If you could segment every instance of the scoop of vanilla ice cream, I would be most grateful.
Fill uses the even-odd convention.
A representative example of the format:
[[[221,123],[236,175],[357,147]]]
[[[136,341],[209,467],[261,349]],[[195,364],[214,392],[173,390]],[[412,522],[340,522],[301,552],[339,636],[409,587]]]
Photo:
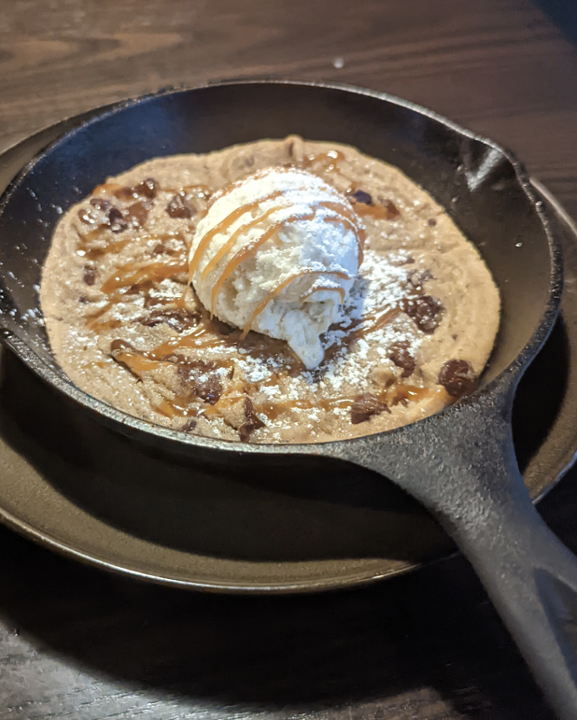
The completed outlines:
[[[204,306],[220,319],[245,331],[252,330],[286,341],[308,369],[316,367],[325,355],[319,336],[342,317],[342,306],[346,301],[362,258],[363,227],[347,198],[313,174],[292,168],[277,167],[260,171],[233,184],[214,196],[205,216],[200,220],[192,242],[189,256],[192,285]]]

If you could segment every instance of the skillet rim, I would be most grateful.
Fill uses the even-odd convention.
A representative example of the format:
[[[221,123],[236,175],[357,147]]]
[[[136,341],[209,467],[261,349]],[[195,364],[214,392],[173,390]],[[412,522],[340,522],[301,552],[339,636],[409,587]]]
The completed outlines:
[[[164,96],[184,94],[216,87],[270,84],[329,89],[374,98],[409,110],[434,121],[460,135],[479,142],[501,154],[511,165],[519,184],[541,221],[548,243],[550,263],[549,293],[544,311],[529,340],[515,358],[493,380],[436,414],[399,428],[348,439],[302,444],[243,443],[182,433],[133,416],[93,397],[56,372],[28,345],[2,324],[4,314],[0,313],[0,338],[30,368],[46,382],[105,421],[107,425],[124,434],[149,436],[172,444],[173,449],[181,453],[198,449],[218,455],[222,454],[257,457],[314,455],[338,458],[354,462],[344,450],[353,451],[355,444],[376,443],[384,436],[391,437],[415,425],[429,422],[463,404],[472,404],[487,396],[499,396],[510,392],[511,398],[524,371],[540,350],[552,329],[559,310],[563,285],[563,267],[561,243],[551,230],[549,220],[542,203],[534,193],[528,173],[514,153],[501,145],[464,127],[429,109],[385,92],[372,90],[353,85],[320,81],[304,81],[281,78],[240,78],[215,81],[189,87],[168,87],[155,92],[129,98],[94,109],[92,116],[41,149],[17,174],[0,197],[0,217],[7,206],[14,191],[24,182],[27,175],[46,154],[55,150],[69,138],[88,127],[127,108]]]

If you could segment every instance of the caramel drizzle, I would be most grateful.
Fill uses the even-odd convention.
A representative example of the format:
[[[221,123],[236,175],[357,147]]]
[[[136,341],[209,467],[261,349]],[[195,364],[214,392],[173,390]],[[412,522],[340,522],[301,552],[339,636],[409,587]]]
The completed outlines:
[[[154,406],[159,413],[170,418],[179,417],[184,418],[192,416],[194,417],[197,413],[196,408],[190,405],[190,397],[186,396],[182,397],[178,396],[171,401],[164,398],[158,405]]]
[[[235,254],[225,267],[220,276],[216,281],[212,289],[210,311],[213,316],[216,300],[225,282],[245,259],[255,252],[271,238],[283,227],[293,222],[311,220],[315,217],[318,208],[323,207],[335,213],[337,218],[323,218],[324,221],[349,223],[357,241],[358,251],[362,258],[362,249],[364,237],[361,237],[360,230],[351,217],[352,209],[348,209],[342,203],[328,201],[318,203],[315,208],[308,213],[294,214],[285,219],[272,224],[258,239],[248,243]],[[349,278],[347,274],[342,274],[344,278]]]
[[[135,351],[125,350],[114,357],[117,361],[125,365],[135,374],[139,376],[144,372],[155,370],[163,366],[162,362],[151,359],[144,354]]]
[[[265,220],[276,211],[283,209],[284,206],[276,205],[271,208],[262,215],[241,226],[234,231],[228,241],[224,244],[207,264],[201,273],[200,284],[202,284],[207,276],[218,263],[234,246],[240,235],[245,232],[256,226]]]
[[[185,336],[176,337],[158,346],[149,352],[143,353],[127,349],[115,356],[116,360],[122,363],[134,374],[139,377],[144,373],[162,368],[167,363],[179,363],[173,356],[178,349],[191,348],[216,347],[220,345],[234,345],[245,337],[247,330],[239,338],[237,330],[228,335],[218,336],[205,315],[199,326]],[[356,398],[346,396],[326,399],[314,397],[279,403],[266,403],[255,408],[258,412],[272,420],[287,409],[309,409],[313,407],[322,407],[325,411],[337,408],[350,408]],[[349,342],[379,329],[392,320],[400,311],[398,307],[393,307],[380,314],[372,314],[360,319],[355,327],[351,328],[346,339]],[[119,288],[130,287],[131,283],[158,277],[160,268],[167,267],[158,264],[134,271],[118,273],[106,282],[115,296]],[[191,403],[191,396],[175,396],[173,400],[164,399],[155,409],[160,413],[168,417],[188,417],[197,414],[196,403]],[[397,385],[393,396],[390,389],[387,396],[379,397],[391,405],[433,395],[433,391],[406,385]],[[246,396],[233,392],[220,399],[215,405],[203,408],[204,415],[208,416]],[[306,271],[302,271],[283,282],[270,296],[277,294],[298,276],[310,274]],[[160,272],[160,276],[171,272],[182,273],[183,265],[172,265],[171,271]],[[337,271],[336,274],[346,278],[346,274]],[[317,288],[322,289],[343,290],[340,288]]]
[[[315,169],[316,173],[329,172],[333,172],[338,174],[346,180],[351,181],[339,168],[340,163],[346,159],[345,155],[340,151],[329,151],[324,153],[312,154],[305,158],[300,163],[296,163],[295,166],[305,169],[309,169],[320,163],[320,167]],[[358,202],[354,204],[354,211],[360,216],[370,216],[376,219],[389,220],[396,218],[396,214],[392,213],[390,208],[380,204],[366,204]],[[351,185],[349,190],[353,190],[355,185]]]
[[[114,329],[121,326],[121,322],[118,320],[101,321],[101,319],[104,314],[113,307],[114,303],[110,300],[106,305],[90,316],[86,321],[87,328],[96,332],[107,328]]]
[[[293,215],[286,219],[272,225],[259,239],[248,244],[234,255],[217,280],[212,290],[210,309],[213,316],[216,299],[224,283],[245,258],[254,252],[270,238],[284,225],[297,220],[313,219],[315,213],[314,209],[311,214]],[[206,233],[199,243],[190,262],[188,280],[189,284],[212,240],[217,234],[225,232],[232,224],[244,214],[256,210],[261,203],[275,199],[284,193],[281,191],[275,191],[250,204],[246,204],[236,209]],[[323,207],[335,213],[336,218],[324,217],[325,222],[340,223],[351,229],[357,242],[358,253],[357,257],[359,266],[362,261],[365,237],[365,233],[356,222],[353,207],[338,201],[320,201],[316,207]],[[208,263],[201,273],[200,283],[204,282],[209,273],[217,266],[219,261],[232,249],[242,233],[257,225],[283,206],[272,207],[259,217],[236,229],[228,240]],[[243,182],[243,179],[231,185],[217,197],[213,197],[212,202],[221,198]],[[336,162],[345,157],[339,152],[325,154]]]
[[[359,216],[370,216],[376,219],[390,220],[395,218],[395,216],[390,209],[383,205],[379,204],[372,204],[372,205],[359,202],[355,204],[355,210]]]
[[[397,306],[394,306],[378,315],[372,314],[364,316],[361,320],[361,327],[351,333],[354,339],[364,337],[381,329],[401,313],[401,309]],[[362,326],[369,321],[370,324],[365,327]]]
[[[119,289],[126,288],[131,288],[139,284],[144,281],[149,282],[154,282],[173,277],[186,272],[187,268],[187,263],[158,263],[145,266],[136,270],[130,265],[126,268],[122,268],[104,282],[101,288],[104,293],[109,294]]]
[[[308,398],[289,400],[279,403],[268,402],[255,404],[255,411],[273,421],[284,411],[292,409],[306,410],[315,408],[319,408],[325,411],[332,411],[336,409],[350,409],[354,403],[356,396],[345,395],[327,399],[315,396]],[[444,388],[434,388],[430,389],[412,385],[399,384],[384,390],[375,396],[390,407],[403,403],[431,398],[438,394],[442,398],[444,403],[448,402],[449,398]],[[203,408],[203,415],[208,417],[218,414],[224,409],[233,405],[246,396],[241,393],[235,393],[220,398],[214,405]]]
[[[145,266],[135,270],[133,262],[118,270],[102,284],[101,291],[108,296],[108,301],[105,305],[90,316],[86,323],[89,329],[96,331],[106,328],[113,329],[118,327],[123,323],[119,320],[111,320],[102,322],[101,318],[127,291],[132,290],[147,283],[154,283],[168,278],[172,278],[187,271],[187,266],[184,262],[180,263],[158,263]]]
[[[317,205],[333,211],[337,215],[347,219],[351,224],[352,230],[353,228],[357,233],[359,230],[356,220],[355,213],[352,207],[339,201],[320,201]]]
[[[233,211],[204,235],[196,249],[189,266],[189,283],[212,239],[218,234],[224,232],[239,218],[246,213],[256,209],[261,203],[275,199],[281,195],[282,191],[276,191],[259,199],[252,203],[241,206]]]
[[[321,163],[322,167],[319,170],[328,172],[337,171],[338,173],[338,165],[345,159],[345,155],[341,151],[335,150],[331,150],[324,153],[312,154],[302,160],[299,164],[302,168],[308,169],[317,163]]]
[[[145,357],[149,360],[157,363],[170,362],[169,358],[177,351],[187,348],[201,349],[203,348],[233,345],[245,338],[248,332],[246,327],[240,338],[237,331],[221,336],[216,335],[209,319],[205,318],[193,331],[184,336],[174,337],[145,354],[134,351],[125,351],[115,357],[137,371],[131,364],[133,356]],[[347,336],[347,341],[352,341],[376,331],[392,320],[400,312],[398,308],[391,308],[380,315],[372,316],[366,316],[358,321],[357,325],[350,330]],[[296,278],[292,276],[283,285],[287,285]],[[367,320],[372,323],[366,327],[362,327]],[[153,369],[161,365],[151,366],[146,369]]]
[[[227,335],[219,335],[211,326],[211,322],[206,315],[194,330],[186,335],[174,338],[146,353],[126,349],[114,357],[137,375],[163,367],[169,362],[178,363],[173,354],[180,348],[216,347],[220,345],[234,345],[245,338],[253,321],[272,299],[296,278],[317,271],[307,270],[292,276],[275,288],[258,308],[240,336],[237,330]],[[97,320],[126,292],[139,287],[146,294],[147,284],[186,272],[187,266],[184,262],[169,264],[154,264],[134,270],[134,265],[120,269],[103,283],[102,291],[108,294],[110,301],[86,323],[94,329]],[[321,407],[326,410],[351,407],[356,398],[347,396],[326,399],[314,397],[277,403],[269,402],[254,408],[271,420],[289,408],[307,409]],[[398,306],[392,306],[379,314],[372,313],[361,318],[346,329],[346,337],[327,350],[341,347],[380,329],[393,320],[401,312]],[[212,238],[225,230],[237,219],[263,202],[279,197],[283,192],[277,191],[251,204],[237,209],[204,236],[193,257],[189,267],[189,282]],[[325,216],[323,221],[343,224],[354,232],[357,239],[360,265],[366,233],[355,223],[356,211],[341,202],[322,201],[315,207],[324,207],[334,212],[337,217]],[[447,400],[445,388],[429,390],[415,386],[398,384],[382,392],[378,397],[389,405],[430,397],[442,392],[445,405]],[[168,417],[195,415],[197,411],[188,395],[162,400],[156,410]],[[118,253],[129,240],[124,238],[103,248],[92,248],[89,243],[101,233],[99,228],[84,235],[79,233],[80,249],[85,251],[88,257],[97,257],[109,252]],[[278,230],[278,223],[267,234],[239,251],[221,274],[219,289],[238,265]],[[346,157],[337,150],[306,158],[300,166],[307,167],[320,162],[322,171],[338,171],[337,165]],[[226,249],[202,271],[201,282],[234,245],[240,233],[259,223],[280,207],[278,206],[235,231],[234,240],[226,243]],[[208,416],[244,397],[233,390],[214,405],[206,406],[202,412]],[[319,288],[312,288],[299,299],[303,300],[318,291],[327,290],[338,292],[344,301],[344,288]],[[110,192],[124,187],[111,182],[98,187],[94,192]],[[372,206],[360,205],[356,209],[358,214],[377,215]],[[251,350],[261,346],[264,353],[270,352],[270,342],[251,342]],[[242,182],[238,181],[221,193],[212,196],[208,206]],[[301,215],[288,218],[281,224],[310,217]],[[122,322],[114,320],[104,324],[111,328],[119,326]],[[180,190],[201,190],[204,195],[207,189],[191,186]],[[345,273],[334,272],[344,278],[349,278]],[[184,308],[183,298],[176,304]],[[213,290],[212,303],[216,296]]]
[[[344,279],[350,279],[350,277],[346,272],[336,271],[316,270],[308,268],[290,276],[282,282],[273,290],[269,294],[255,309],[251,317],[244,327],[240,339],[244,339],[250,330],[252,325],[256,319],[264,310],[273,299],[289,285],[295,280],[309,274],[320,274],[335,275]],[[340,288],[318,288],[314,291],[322,289],[329,289],[342,291],[344,300],[344,289]]]
[[[94,196],[102,194],[114,194],[114,192],[123,188],[124,186],[117,183],[111,182],[106,182],[97,186],[94,190],[92,194]]]
[[[214,285],[212,290],[210,307],[211,317],[213,316],[216,299],[221,290],[224,283],[245,259],[255,252],[271,238],[275,235],[279,229],[288,224],[300,220],[310,220],[315,216],[315,210],[308,213],[296,214],[292,215],[285,219],[272,224],[260,237],[253,241],[248,243],[238,251],[228,263]]]
[[[216,347],[230,344],[226,336],[218,338],[212,337],[203,340],[203,336],[208,335],[209,331],[208,325],[202,325],[192,332],[183,337],[176,337],[169,340],[153,349],[148,355],[151,358],[163,361],[177,350],[188,348]]]
[[[101,248],[92,246],[90,242],[101,235],[101,228],[96,228],[84,234],[76,230],[80,240],[76,252],[87,259],[94,260],[106,254],[117,254],[130,242],[130,238],[124,238],[113,243],[109,243],[104,247]]]

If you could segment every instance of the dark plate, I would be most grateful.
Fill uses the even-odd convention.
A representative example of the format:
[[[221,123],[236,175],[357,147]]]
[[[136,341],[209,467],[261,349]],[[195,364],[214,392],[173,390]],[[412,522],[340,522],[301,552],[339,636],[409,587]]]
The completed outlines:
[[[302,468],[276,466],[269,479],[209,466],[202,469],[184,458],[148,449],[102,426],[62,395],[47,386],[10,353],[1,352],[0,409],[0,517],[12,527],[52,547],[103,567],[163,583],[217,590],[254,592],[319,590],[365,583],[406,571],[451,554],[454,546],[423,509],[395,486],[364,470],[324,458],[312,472],[310,458]],[[532,498],[539,499],[571,465],[577,445],[577,352],[577,236],[573,225],[553,199],[543,195],[565,238],[567,276],[561,316],[548,342],[521,382],[515,404],[514,431],[517,454]],[[35,136],[0,158],[2,187],[40,149],[80,121],[75,119]]]

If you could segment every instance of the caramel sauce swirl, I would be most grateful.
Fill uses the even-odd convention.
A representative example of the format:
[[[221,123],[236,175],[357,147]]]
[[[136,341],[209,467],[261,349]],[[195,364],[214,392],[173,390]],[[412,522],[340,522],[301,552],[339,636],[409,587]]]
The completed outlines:
[[[271,238],[283,227],[293,222],[300,220],[311,220],[314,216],[314,211],[292,215],[285,219],[272,224],[260,237],[253,241],[248,243],[238,251],[228,263],[214,284],[211,294],[211,305],[210,310],[213,315],[217,297],[226,281],[241,263],[254,253]]]
[[[186,272],[188,268],[187,263],[161,263],[151,264],[137,268],[131,263],[118,271],[104,282],[101,289],[106,294],[110,294],[117,290],[129,288],[133,289],[143,283],[154,283],[166,279],[173,278]]]
[[[281,195],[281,191],[276,191],[259,199],[252,203],[243,205],[232,212],[205,234],[201,240],[190,262],[189,271],[189,278],[191,279],[198,266],[212,239],[217,235],[224,232],[238,219],[243,215],[257,209],[260,204],[269,200],[275,199]]]
[[[229,239],[217,252],[202,270],[200,280],[202,284],[210,272],[216,267],[218,263],[234,246],[240,235],[255,227],[279,210],[283,209],[283,205],[275,205],[261,215],[238,227],[231,235]]]
[[[310,212],[290,215],[289,217],[274,223],[258,238],[248,243],[239,250],[227,264],[215,283],[211,293],[211,311],[213,315],[217,297],[225,282],[246,259],[264,245],[267,241],[275,236],[279,230],[293,222],[312,220],[315,216],[318,208],[323,207],[334,212],[336,217],[323,217],[324,222],[340,223],[351,229],[356,237],[360,263],[362,260],[362,256],[365,236],[354,219],[354,212],[343,204],[334,202],[320,202]],[[256,225],[283,206],[275,206],[258,218],[237,230],[208,264],[204,270],[203,275],[207,272],[208,267],[213,268],[226,254],[232,248],[243,231]],[[250,324],[270,301],[265,301],[264,305],[253,317]],[[308,269],[303,272],[318,272]],[[205,243],[206,235],[200,243]],[[345,274],[341,273],[341,277],[349,277]],[[273,291],[272,299],[278,291]]]
[[[352,231],[357,242],[358,256],[358,264],[362,263],[365,238],[365,234],[350,203],[336,200],[318,202],[309,213],[295,214],[274,223],[262,233],[260,237],[248,243],[237,251],[216,280],[211,291],[210,312],[214,314],[217,297],[226,281],[241,263],[253,254],[285,226],[293,222],[313,219],[319,207],[331,211],[334,215],[323,216],[323,221],[335,224],[341,224]],[[283,195],[283,191],[275,191],[255,201],[236,208],[207,232],[201,239],[190,261],[188,280],[189,284],[210,246],[211,241],[218,235],[226,232],[239,218],[248,213],[253,214],[262,203],[275,199]],[[263,222],[277,211],[288,206],[276,205],[237,228],[203,268],[199,282],[203,283],[211,272],[217,267],[219,262],[231,252],[242,234]],[[232,184],[221,193],[214,196],[210,204],[237,188],[245,179]],[[339,152],[328,152],[327,157],[334,163],[345,157]]]
[[[94,245],[92,241],[100,237],[102,233],[98,228],[84,234],[77,231],[79,241],[76,252],[83,257],[90,260],[95,260],[101,258],[105,255],[110,254],[118,254],[130,242],[130,238],[123,238],[115,242],[109,243],[105,246],[101,247]]]
[[[355,203],[355,210],[360,217],[369,216],[375,219],[389,220],[394,219],[398,216],[398,210],[395,214],[388,205],[378,204],[373,204]]]
[[[166,417],[173,418],[181,418],[194,417],[198,414],[195,406],[191,405],[191,397],[187,395],[183,396],[177,396],[171,400],[164,398],[155,408],[158,412]]]
[[[337,409],[350,410],[355,402],[357,395],[345,395],[332,398],[324,398],[317,395],[311,395],[310,397],[279,402],[271,402],[255,403],[256,412],[263,415],[269,420],[274,421],[282,414],[293,409],[302,410],[311,410],[315,408],[319,408],[325,411],[333,411]],[[410,401],[417,401],[431,398],[437,395],[442,396],[444,404],[450,400],[444,388],[437,388],[429,389],[407,384],[399,384],[379,393],[375,396],[388,406],[393,407],[399,404],[405,404]],[[202,414],[208,417],[217,415],[225,409],[235,405],[245,397],[242,392],[236,392],[223,397],[214,405],[204,408]]]

